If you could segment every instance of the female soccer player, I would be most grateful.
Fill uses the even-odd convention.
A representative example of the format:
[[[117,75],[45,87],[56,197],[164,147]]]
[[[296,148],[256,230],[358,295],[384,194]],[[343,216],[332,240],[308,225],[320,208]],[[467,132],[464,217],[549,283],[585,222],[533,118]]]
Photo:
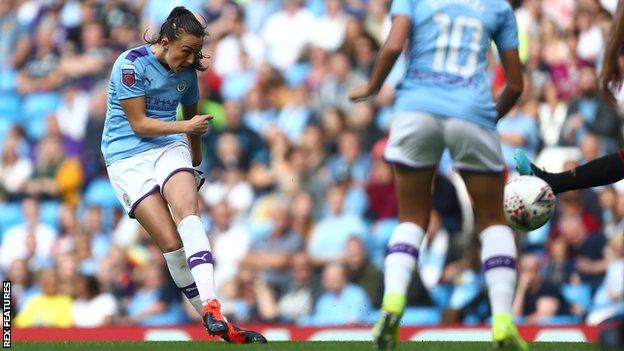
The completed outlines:
[[[519,336],[512,319],[511,311],[516,282],[516,248],[512,231],[507,225],[503,212],[504,165],[495,123],[509,111],[521,94],[523,87],[522,73],[517,48],[518,44],[517,27],[512,9],[507,1],[464,0],[424,1],[394,0],[391,7],[392,23],[390,34],[379,54],[368,84],[357,87],[349,94],[354,101],[376,95],[407,41],[408,68],[396,91],[395,114],[391,125],[390,136],[384,155],[386,159],[394,164],[395,182],[399,205],[399,225],[395,228],[387,246],[384,277],[385,287],[381,316],[372,331],[375,343],[378,348],[391,348],[396,344],[399,321],[404,310],[408,284],[417,262],[418,250],[428,223],[431,206],[431,185],[440,157],[445,147],[449,149],[472,197],[476,210],[475,230],[480,233],[482,262],[493,315],[492,339],[497,346],[508,345],[525,351],[529,347]],[[489,83],[485,75],[490,40],[496,43],[507,81],[507,85],[494,104]]]
[[[173,279],[201,316],[208,332],[232,343],[267,342],[263,336],[255,332],[240,329],[230,323],[222,316],[214,287],[212,254],[202,221],[198,215],[197,185],[193,166],[201,164],[200,136],[207,131],[211,115],[197,115],[198,90],[196,70],[204,71],[202,49],[205,28],[192,13],[183,7],[175,7],[161,27],[158,36],[145,45],[123,52],[116,61],[111,72],[107,103],[107,111],[101,147],[110,179],[117,197],[131,217],[138,220],[162,251]],[[182,105],[184,121],[176,121],[176,111],[178,104]]]
[[[529,161],[524,153],[518,149],[515,154],[518,172],[523,175],[532,174],[544,179],[551,187],[555,194],[567,191],[609,184],[624,179],[624,149],[620,149],[618,152],[601,157],[568,171],[559,173],[550,173],[540,169]],[[622,88],[622,84],[624,80],[624,5],[620,5],[618,14],[614,20],[615,28],[605,50],[600,80],[602,90],[614,101],[610,90],[616,91]]]

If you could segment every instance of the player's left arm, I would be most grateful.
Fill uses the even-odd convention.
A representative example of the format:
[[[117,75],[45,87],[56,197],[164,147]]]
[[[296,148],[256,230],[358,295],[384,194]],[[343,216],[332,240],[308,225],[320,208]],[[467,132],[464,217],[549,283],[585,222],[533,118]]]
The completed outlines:
[[[518,51],[519,44],[517,23],[515,17],[514,12],[511,7],[507,2],[500,2],[501,6],[500,11],[497,15],[498,21],[498,25],[493,33],[492,38],[497,48],[504,71],[506,80],[506,85],[498,97],[496,102],[497,120],[503,118],[515,104],[521,95],[523,90],[523,80],[522,67]]]
[[[506,86],[500,94],[497,100],[496,106],[497,116],[497,120],[504,117],[514,105],[523,92],[523,76],[521,63],[517,49],[509,49],[500,53],[500,58],[505,72],[506,82]]]
[[[202,161],[201,142],[201,135],[187,133],[187,138],[189,142],[192,158],[193,167],[196,167],[200,165]],[[191,105],[182,105],[183,116],[185,120],[189,120],[194,116],[198,114],[198,107],[196,103]]]
[[[368,84],[362,85],[354,88],[349,94],[349,98],[353,101],[369,97],[375,95],[381,88],[385,80],[397,59],[405,47],[411,26],[411,21],[409,17],[405,15],[394,15],[389,35],[386,41],[380,50],[372,71]]]

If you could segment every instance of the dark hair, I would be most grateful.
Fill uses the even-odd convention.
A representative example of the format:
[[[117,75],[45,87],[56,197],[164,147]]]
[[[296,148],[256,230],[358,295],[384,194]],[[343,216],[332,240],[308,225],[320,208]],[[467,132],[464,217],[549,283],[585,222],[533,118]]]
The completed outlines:
[[[205,32],[206,26],[201,24],[194,14],[183,6],[177,6],[172,10],[164,23],[163,23],[157,36],[154,36],[150,39],[146,38],[147,30],[144,34],[144,40],[150,44],[156,44],[166,37],[172,42],[178,39],[183,32],[203,38],[207,33]],[[205,71],[206,67],[202,65],[201,60],[206,56],[200,50],[196,55],[192,67],[199,71]]]

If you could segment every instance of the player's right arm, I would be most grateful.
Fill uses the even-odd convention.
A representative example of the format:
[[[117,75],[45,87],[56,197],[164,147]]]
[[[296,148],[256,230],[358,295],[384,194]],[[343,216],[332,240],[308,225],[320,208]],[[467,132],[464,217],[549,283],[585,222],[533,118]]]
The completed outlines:
[[[394,1],[391,13],[393,17],[390,32],[386,41],[382,47],[374,64],[368,84],[358,86],[349,92],[349,98],[353,101],[364,99],[377,94],[397,59],[402,52],[408,39],[409,31],[411,27],[411,20],[408,14],[410,13],[410,4],[406,1]]]
[[[192,118],[188,120],[169,122],[147,117],[145,106],[145,96],[139,96],[119,101],[135,134],[140,137],[152,137],[165,135],[185,133],[203,135],[208,129],[209,122],[213,117],[209,115],[196,115]]]

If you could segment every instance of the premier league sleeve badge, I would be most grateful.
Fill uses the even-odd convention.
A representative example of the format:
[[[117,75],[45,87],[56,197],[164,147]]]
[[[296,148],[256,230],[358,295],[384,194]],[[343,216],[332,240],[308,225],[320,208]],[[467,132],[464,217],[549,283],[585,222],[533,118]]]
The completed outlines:
[[[135,70],[135,66],[133,65],[121,65],[122,83],[128,87],[132,87],[136,82]]]

